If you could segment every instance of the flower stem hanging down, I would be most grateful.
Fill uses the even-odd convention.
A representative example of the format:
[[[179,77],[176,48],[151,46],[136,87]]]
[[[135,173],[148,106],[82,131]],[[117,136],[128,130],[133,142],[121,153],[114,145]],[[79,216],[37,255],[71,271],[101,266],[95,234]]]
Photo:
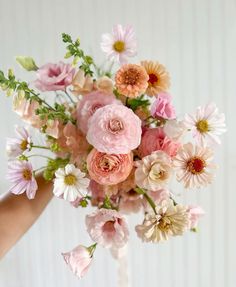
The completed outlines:
[[[151,197],[142,189],[138,187],[137,186],[134,190],[139,194],[143,195],[144,197],[147,201],[153,210],[155,214],[157,214],[156,209],[156,205]]]

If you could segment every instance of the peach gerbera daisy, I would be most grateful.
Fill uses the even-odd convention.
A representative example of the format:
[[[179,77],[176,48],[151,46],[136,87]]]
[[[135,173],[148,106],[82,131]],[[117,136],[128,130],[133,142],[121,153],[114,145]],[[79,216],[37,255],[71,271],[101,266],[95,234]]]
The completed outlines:
[[[212,170],[216,168],[216,165],[212,163],[213,153],[212,149],[205,147],[195,146],[191,143],[186,143],[188,144],[183,145],[182,149],[178,153],[173,162],[174,166],[177,171],[177,180],[183,182],[185,188],[195,188],[193,187],[199,188],[207,185],[211,183],[213,179],[213,175]]]
[[[125,64],[120,68],[116,74],[115,80],[117,89],[119,93],[128,97],[134,98],[139,96],[140,95],[145,92],[148,86],[148,75],[143,67],[139,65],[133,64]]]
[[[153,61],[142,61],[141,64],[145,69],[149,77],[148,82],[148,86],[146,91],[147,95],[152,96],[154,96],[161,92],[167,91],[169,89],[170,85],[170,79],[169,74],[163,65]]]

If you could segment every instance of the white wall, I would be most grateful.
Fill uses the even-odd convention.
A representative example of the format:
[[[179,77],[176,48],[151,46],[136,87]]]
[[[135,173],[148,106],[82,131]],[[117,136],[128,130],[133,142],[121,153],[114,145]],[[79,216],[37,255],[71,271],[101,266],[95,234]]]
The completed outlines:
[[[236,249],[235,245],[236,233],[236,193],[234,181],[236,166],[236,139],[235,134],[236,108],[236,2],[232,0],[121,0],[117,1],[113,0],[0,0],[0,68],[6,71],[8,67],[13,67],[20,78],[25,75],[14,62],[14,55],[32,55],[40,65],[49,61],[58,61],[64,54],[64,47],[60,39],[60,32],[70,32],[74,37],[80,36],[82,44],[100,63],[103,56],[99,48],[100,34],[111,30],[113,23],[133,24],[137,32],[139,43],[139,59],[156,59],[166,65],[172,76],[172,86],[171,91],[174,96],[174,101],[179,114],[192,110],[196,106],[212,100],[227,114],[228,134],[224,137],[222,148],[218,149],[217,160],[220,166],[215,182],[210,188],[199,191],[192,191],[185,193],[183,202],[200,203],[206,211],[206,216],[201,222],[199,234],[187,234],[183,237],[174,239],[161,245],[142,244],[135,236],[133,230],[130,243],[129,260],[133,286],[198,287],[236,287]],[[106,250],[99,249],[96,255],[95,261],[87,277],[79,282],[66,267],[60,255],[60,251],[66,251],[79,243],[86,243],[90,241],[84,230],[84,211],[73,209],[61,200],[54,199],[36,224],[0,263],[0,287],[17,287],[89,286],[116,287],[116,264]],[[5,145],[5,137],[13,135],[13,125],[19,122],[17,116],[10,112],[11,106],[10,100],[1,95],[0,102],[0,163],[0,188],[2,193],[9,187],[5,177],[6,166]],[[179,185],[176,193],[183,193]],[[131,220],[132,227],[137,218]]]

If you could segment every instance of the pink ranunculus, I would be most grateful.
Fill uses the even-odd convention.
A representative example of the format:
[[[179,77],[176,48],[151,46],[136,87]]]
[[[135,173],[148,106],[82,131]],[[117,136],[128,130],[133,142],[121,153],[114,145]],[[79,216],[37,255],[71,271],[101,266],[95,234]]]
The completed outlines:
[[[172,157],[176,155],[178,150],[180,147],[180,143],[177,142],[172,140],[166,136],[163,130],[163,128],[152,128],[144,132],[142,138],[141,143],[139,147],[139,152],[142,158],[148,155],[150,155],[153,151],[157,151],[160,150],[165,152],[170,156]]]
[[[151,113],[154,118],[161,118],[171,120],[169,119],[174,119],[176,116],[174,107],[171,102],[171,95],[166,93],[161,93],[159,94],[158,94],[157,98],[151,107]]]
[[[115,210],[107,209],[101,208],[103,209],[99,209],[90,215],[86,215],[86,222],[87,230],[92,240],[97,243],[107,248],[114,247],[121,248],[127,243],[129,235],[128,226],[125,218],[119,213]]]
[[[140,143],[142,130],[141,127],[141,120],[134,114],[132,110],[122,105],[111,104],[97,110],[94,114],[89,121],[89,127],[87,135],[87,139],[89,143],[95,147],[98,151],[103,152],[109,154],[125,154],[129,153],[133,149],[137,148]]]
[[[88,130],[88,122],[90,118],[95,112],[98,109],[107,105],[114,104],[121,104],[121,102],[117,100],[113,94],[109,94],[109,95],[103,92],[99,91],[95,91],[88,94],[82,98],[77,107],[77,113],[76,117],[78,124],[79,127],[84,134],[86,134]]]
[[[67,263],[71,270],[77,277],[82,278],[87,272],[91,264],[92,260],[92,256],[89,251],[89,249],[84,246],[80,245],[79,245],[71,251],[66,253],[62,253],[62,257],[63,256],[66,263]]]
[[[190,218],[190,223],[189,227],[190,229],[195,228],[197,227],[199,219],[205,214],[204,210],[199,206],[193,206],[189,205],[187,210],[189,214]]]
[[[37,75],[37,80],[34,82],[36,87],[42,92],[46,91],[50,91],[65,90],[67,86],[69,86],[72,82],[75,73],[75,69],[69,64],[66,64],[62,62],[60,62],[55,64],[51,63],[46,64],[39,68],[36,73]]]
[[[133,167],[133,153],[125,154],[108,154],[100,152],[95,149],[93,149],[89,154],[87,158],[87,166],[90,177],[94,180],[100,184],[105,185],[114,185],[119,183],[125,180],[129,175]]]

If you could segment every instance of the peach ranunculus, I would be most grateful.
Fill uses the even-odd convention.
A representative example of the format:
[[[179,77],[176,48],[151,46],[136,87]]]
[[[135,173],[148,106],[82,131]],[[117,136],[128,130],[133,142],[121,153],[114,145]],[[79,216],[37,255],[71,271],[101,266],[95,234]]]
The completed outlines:
[[[80,69],[76,74],[74,78],[73,77],[72,86],[73,86],[72,93],[77,96],[80,95],[84,95],[89,93],[93,91],[94,87],[94,83],[92,77],[88,75],[85,75],[84,71]]]
[[[134,114],[132,110],[122,105],[112,104],[101,108],[96,111],[89,121],[89,127],[87,137],[88,142],[101,152],[112,154],[125,154],[129,153],[133,149],[137,148],[140,143],[141,137],[141,120]]]
[[[100,152],[95,149],[93,149],[89,154],[87,158],[87,167],[90,177],[97,182],[103,185],[114,185],[123,181],[128,177],[133,167],[133,153],[125,154],[108,154]]]
[[[114,103],[118,104],[122,104],[117,100],[113,94],[109,95],[99,91],[95,91],[88,94],[78,103],[77,108],[76,116],[78,124],[79,127],[84,134],[86,134],[88,130],[88,122],[90,118],[96,111],[98,109],[107,105],[114,104]]]
[[[174,107],[171,102],[171,95],[166,93],[161,93],[157,95],[157,98],[151,107],[151,113],[154,118],[162,118],[167,120],[171,120],[177,117],[176,116],[176,115]]]
[[[163,130],[163,128],[153,128],[146,131],[145,131],[142,137],[141,143],[139,147],[139,152],[141,156],[142,157],[146,156],[150,154],[154,151],[161,150],[165,152],[171,157],[176,156],[177,152],[180,147],[180,143],[173,141],[166,136]]]
[[[101,208],[91,214],[86,216],[86,222],[87,230],[92,240],[106,248],[114,247],[121,248],[127,243],[129,235],[128,225],[125,218],[119,213],[115,210]]]

